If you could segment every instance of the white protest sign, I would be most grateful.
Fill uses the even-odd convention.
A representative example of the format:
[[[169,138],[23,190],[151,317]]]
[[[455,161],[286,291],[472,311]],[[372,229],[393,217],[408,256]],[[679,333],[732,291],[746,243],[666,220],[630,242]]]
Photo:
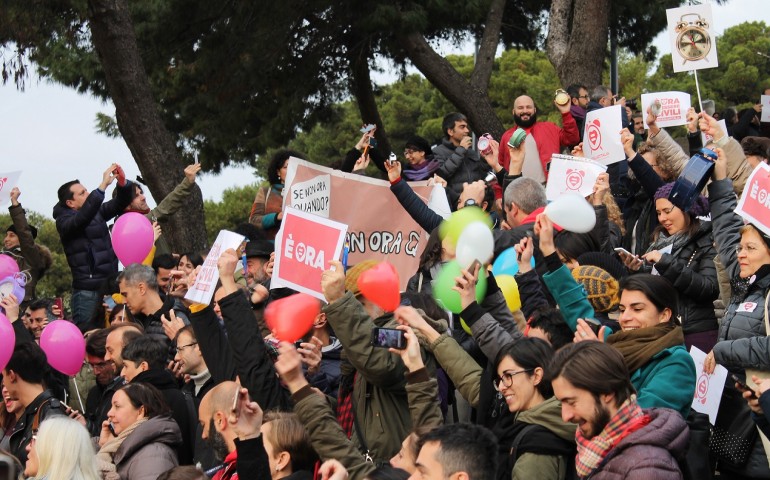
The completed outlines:
[[[713,140],[713,137],[701,131],[701,138],[702,144],[703,146],[707,146],[707,144]],[[718,123],[721,129],[724,133],[726,136],[727,134],[727,130],[726,121],[723,119],[718,121]]]
[[[760,162],[750,175],[747,181],[735,212],[750,222],[764,233],[770,236],[770,165]]]
[[[292,184],[290,190],[289,205],[294,208],[306,212],[321,216],[325,218],[329,218],[330,207],[331,177],[328,173],[324,175],[319,175],[309,180]]]
[[[710,423],[714,425],[717,415],[728,372],[723,366],[717,365],[713,374],[707,374],[703,370],[706,353],[700,350],[696,347],[692,345],[690,353],[695,364],[696,374],[696,381],[695,392],[691,407],[696,411],[708,415]]]
[[[445,189],[441,184],[435,184],[432,189],[430,195],[427,205],[432,210],[446,220],[451,216],[451,211]]]
[[[0,206],[4,206],[10,202],[10,193],[13,188],[17,186],[22,171],[14,171],[10,172],[0,173]]]
[[[551,158],[548,181],[547,180],[546,191],[547,200],[552,201],[565,193],[578,193],[585,198],[593,192],[593,187],[599,174],[603,173],[607,170],[606,166],[585,158],[558,154],[553,154]]]
[[[673,72],[683,72],[717,67],[718,63],[713,20],[710,4],[702,4],[700,5],[691,5],[666,10],[668,27],[671,45]]]
[[[645,127],[647,129],[646,116],[647,109],[654,104],[659,104],[660,112],[656,119],[656,125],[662,128],[683,125],[687,124],[687,112],[691,105],[691,97],[689,93],[674,91],[667,92],[647,93],[641,95],[642,108]]]
[[[213,296],[215,288],[219,279],[219,273],[217,265],[218,260],[222,253],[228,249],[238,249],[245,239],[244,236],[225,230],[221,230],[218,235],[207,256],[204,262],[193,286],[190,288],[184,298],[195,303],[209,304]]]
[[[770,95],[762,95],[760,103],[762,108],[761,113],[761,122],[770,122]]]
[[[586,116],[583,149],[587,157],[605,166],[626,159],[622,144],[620,132],[622,128],[621,105],[615,105],[588,112]]]
[[[280,230],[275,240],[276,250],[273,273],[271,280],[271,288],[288,287],[326,301],[321,287],[321,278],[324,271],[330,268],[330,261],[340,258],[348,226],[344,224],[286,206]]]

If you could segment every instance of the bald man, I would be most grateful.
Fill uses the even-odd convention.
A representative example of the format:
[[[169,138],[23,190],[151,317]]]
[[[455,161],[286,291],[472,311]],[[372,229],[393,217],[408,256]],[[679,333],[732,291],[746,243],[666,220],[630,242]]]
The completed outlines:
[[[525,94],[515,99],[512,111],[515,126],[504,133],[500,141],[501,145],[506,145],[516,129],[521,128],[527,132],[524,166],[522,172],[523,176],[533,178],[542,183],[546,182],[547,174],[547,167],[553,153],[560,153],[561,148],[575,145],[579,143],[580,137],[576,121],[571,115],[569,102],[563,105],[554,104],[562,116],[562,128],[551,122],[537,122],[538,111],[533,99]],[[504,168],[509,169],[510,155],[507,148],[500,148],[498,161]]]

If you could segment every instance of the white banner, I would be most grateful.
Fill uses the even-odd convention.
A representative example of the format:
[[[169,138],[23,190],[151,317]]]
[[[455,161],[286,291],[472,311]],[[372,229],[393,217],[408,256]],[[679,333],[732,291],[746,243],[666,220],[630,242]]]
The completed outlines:
[[[674,72],[684,72],[709,68],[714,68],[718,66],[716,39],[710,3],[709,4],[692,5],[666,10],[668,27],[671,45],[672,62]]]
[[[217,264],[219,258],[224,251],[228,249],[232,249],[237,250],[245,240],[244,236],[225,230],[221,230],[218,235],[207,256],[197,276],[195,282],[185,295],[185,299],[189,300],[195,303],[209,304],[213,296],[215,288],[219,279],[219,274]]]
[[[659,108],[659,113],[655,122],[658,127],[668,127],[684,125],[687,123],[687,112],[691,105],[691,97],[689,93],[674,91],[667,92],[647,93],[641,95],[642,107],[645,128],[648,128],[646,121],[647,115],[647,110],[651,105],[656,104]]]
[[[690,352],[694,362],[696,370],[696,381],[695,392],[691,407],[696,411],[708,415],[710,423],[714,425],[719,408],[728,372],[726,368],[717,364],[713,374],[704,373],[703,369],[706,353],[700,350],[696,347],[692,346]]]
[[[0,173],[0,207],[4,206],[10,203],[10,193],[13,188],[18,186],[19,179],[22,172],[19,171]]]
[[[585,197],[591,194],[598,175],[606,171],[607,167],[589,159],[558,154],[554,154],[551,158],[548,181],[546,187],[547,200],[552,201],[565,193],[578,193],[582,196]]]
[[[604,165],[610,164],[625,160],[625,155],[621,140],[620,132],[622,128],[621,105],[615,105],[588,112],[586,116],[583,147],[586,157]]]
[[[770,95],[762,95],[760,104],[762,109],[761,112],[761,122],[770,122]]]

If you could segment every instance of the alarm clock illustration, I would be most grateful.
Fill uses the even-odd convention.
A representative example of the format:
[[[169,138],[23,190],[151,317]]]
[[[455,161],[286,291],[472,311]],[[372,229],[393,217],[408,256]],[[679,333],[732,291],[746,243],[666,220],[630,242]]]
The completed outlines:
[[[688,61],[705,60],[710,51],[712,46],[711,36],[708,31],[709,26],[707,21],[697,13],[689,13],[681,16],[679,22],[675,25],[676,39],[676,47],[679,54],[683,59],[683,65]],[[685,17],[697,17],[696,21],[686,21]]]
[[[20,303],[24,300],[25,292],[25,286],[27,282],[26,276],[24,272],[22,272],[0,279],[0,301],[12,293],[16,298],[18,303]],[[5,310],[0,307],[0,311]]]

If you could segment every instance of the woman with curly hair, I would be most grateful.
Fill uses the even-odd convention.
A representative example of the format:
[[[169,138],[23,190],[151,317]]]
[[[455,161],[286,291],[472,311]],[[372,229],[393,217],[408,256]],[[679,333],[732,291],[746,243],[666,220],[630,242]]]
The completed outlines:
[[[279,150],[272,157],[267,170],[269,185],[259,188],[249,215],[249,223],[263,229],[269,239],[274,239],[279,229],[282,217],[283,192],[289,157],[305,158],[300,153],[290,150]]]

